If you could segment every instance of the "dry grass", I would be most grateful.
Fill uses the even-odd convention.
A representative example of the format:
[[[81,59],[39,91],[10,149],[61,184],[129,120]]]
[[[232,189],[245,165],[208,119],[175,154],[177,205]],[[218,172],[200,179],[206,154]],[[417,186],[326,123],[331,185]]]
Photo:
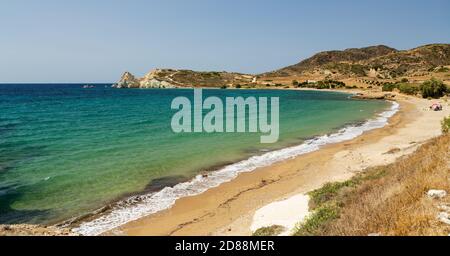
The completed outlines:
[[[413,154],[398,160],[395,164],[370,169],[345,183],[338,183],[332,186],[328,185],[323,188],[311,193],[313,199],[311,205],[317,209],[331,205],[337,205],[338,213],[335,217],[314,225],[312,230],[304,229],[311,226],[308,222],[299,227],[297,235],[367,235],[373,233],[392,236],[414,236],[443,235],[447,236],[450,232],[450,226],[439,222],[436,217],[439,212],[438,206],[450,202],[449,196],[441,200],[427,198],[426,192],[431,189],[443,189],[450,193],[450,135],[444,135],[429,142],[421,147]],[[314,213],[310,220],[314,221]]]

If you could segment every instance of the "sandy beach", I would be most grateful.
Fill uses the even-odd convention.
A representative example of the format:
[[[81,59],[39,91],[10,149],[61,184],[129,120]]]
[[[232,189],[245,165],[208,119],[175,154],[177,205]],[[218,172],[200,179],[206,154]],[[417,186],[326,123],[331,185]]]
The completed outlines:
[[[104,235],[172,235],[176,236],[191,235],[251,235],[256,212],[268,205],[304,194],[320,187],[327,182],[342,181],[347,180],[357,173],[369,167],[392,163],[399,157],[412,153],[424,142],[441,134],[440,121],[450,114],[450,109],[447,103],[444,104],[444,110],[439,112],[431,112],[428,108],[435,100],[431,101],[402,95],[397,95],[397,101],[400,105],[400,110],[395,116],[391,118],[388,125],[383,128],[370,131],[352,140],[326,146],[317,151],[307,154],[247,173],[242,174],[232,181],[211,189],[200,195],[179,199],[173,207],[163,211],[126,224],[114,230],[108,232]],[[279,212],[274,214],[281,216],[291,208],[287,207],[278,207]]]

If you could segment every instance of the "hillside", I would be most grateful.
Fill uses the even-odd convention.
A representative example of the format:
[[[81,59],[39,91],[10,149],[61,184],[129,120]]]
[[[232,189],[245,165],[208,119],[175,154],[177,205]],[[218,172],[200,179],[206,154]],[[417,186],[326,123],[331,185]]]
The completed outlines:
[[[450,64],[450,44],[431,44],[409,50],[401,51],[383,45],[367,47],[358,49],[349,49],[341,51],[328,51],[319,53],[311,57],[296,64],[272,72],[264,73],[259,76],[263,78],[315,74],[319,74],[333,76],[355,77],[374,76],[387,79],[401,76],[422,75],[427,72],[431,72],[436,68]]]
[[[330,79],[343,81],[347,79],[353,79],[351,83],[355,83],[363,78],[384,79],[384,82],[401,77],[416,77],[420,80],[425,80],[439,73],[440,69],[449,69],[443,66],[450,65],[450,44],[431,44],[408,50],[400,51],[384,45],[348,49],[341,51],[331,51],[321,52],[296,64],[274,71],[257,75],[253,75],[230,72],[204,72],[188,70],[162,69],[156,69],[150,72],[143,77],[139,78],[128,72],[124,73],[121,78],[113,87],[120,88],[167,88],[190,87],[210,87],[251,88],[273,86],[289,86],[294,79],[300,81]],[[440,79],[447,80],[447,75],[441,72]]]
[[[393,164],[371,168],[344,182],[328,183],[321,188],[310,193],[311,199],[310,205],[315,213],[306,221],[297,227],[296,235],[303,236],[317,235],[322,236],[367,236],[368,234],[386,236],[447,236],[450,232],[450,201],[446,192],[450,190],[449,168],[450,160],[449,149],[450,135],[446,134],[429,141],[412,154],[399,159]],[[394,153],[394,149],[386,154]]]

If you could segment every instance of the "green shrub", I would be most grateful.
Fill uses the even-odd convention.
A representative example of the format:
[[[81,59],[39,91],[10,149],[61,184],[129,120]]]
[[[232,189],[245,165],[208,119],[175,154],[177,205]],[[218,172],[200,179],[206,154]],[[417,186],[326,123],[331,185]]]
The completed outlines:
[[[285,228],[282,226],[276,225],[275,225],[268,227],[264,227],[257,230],[253,233],[253,236],[276,236],[280,234],[285,231]]]
[[[353,64],[355,65],[351,65],[351,72],[359,76],[365,76],[366,74],[365,67],[361,65],[357,64]]]
[[[371,67],[376,70],[380,70],[384,69],[384,66],[380,64],[376,64]]]
[[[296,230],[294,233],[295,236],[314,236],[321,226],[322,226],[326,223],[339,217],[339,207],[335,204],[327,204],[320,207],[313,212],[304,222],[299,224],[296,228]]]
[[[419,92],[419,88],[416,86],[411,84],[401,83],[402,84],[398,84],[397,86],[400,92],[406,94],[411,95],[415,95]]]
[[[397,84],[391,83],[385,83],[382,88],[382,91],[386,91],[390,92],[397,88]]]
[[[310,86],[319,89],[330,89],[341,88],[345,87],[345,83],[344,82],[328,79],[317,82],[313,85]]]
[[[293,86],[298,86],[299,84],[300,83],[296,80],[293,80],[292,83]]]
[[[323,81],[318,81],[315,87],[315,88],[320,89],[329,89],[331,88],[329,84],[328,84]]]
[[[239,84],[237,84],[236,87],[238,89],[242,88],[243,87]]]
[[[343,182],[328,183],[326,184],[321,188],[308,193],[311,198],[311,203],[316,206],[318,206],[324,203],[333,199],[342,188],[354,186],[355,183],[351,180]]]
[[[439,68],[434,71],[436,72],[447,72],[450,70],[446,67],[443,66],[439,67]]]
[[[299,87],[308,87],[309,83],[308,85],[308,82],[305,81],[305,82],[300,83],[296,86]]]
[[[401,83],[407,83],[410,81],[406,78],[402,78],[401,81]]]
[[[426,81],[420,86],[420,90],[422,94],[423,98],[430,98],[428,97],[435,98],[439,98],[443,96],[444,96],[447,91],[447,87],[443,84],[443,82],[433,78],[430,80]]]
[[[450,129],[450,116],[448,117],[443,119],[441,123],[441,128],[443,133],[445,134],[449,133]]]

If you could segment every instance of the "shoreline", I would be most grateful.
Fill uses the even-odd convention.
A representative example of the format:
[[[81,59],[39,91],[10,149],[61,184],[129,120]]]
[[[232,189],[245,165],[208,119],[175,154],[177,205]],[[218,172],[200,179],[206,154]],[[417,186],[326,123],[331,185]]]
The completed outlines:
[[[115,232],[116,228],[128,222],[132,222],[152,215],[156,215],[170,208],[184,198],[194,197],[206,192],[211,189],[222,186],[225,183],[230,182],[244,173],[256,171],[254,169],[265,168],[274,164],[294,158],[300,155],[308,154],[328,145],[350,140],[370,130],[381,128],[388,123],[388,119],[398,111],[398,104],[393,101],[391,107],[360,124],[350,124],[339,130],[325,135],[319,135],[298,145],[269,152],[261,155],[257,155],[215,171],[207,175],[199,175],[189,182],[179,184],[174,187],[168,187],[155,194],[144,195],[139,197],[135,200],[131,198],[136,204],[122,204],[120,208],[97,218],[92,221],[83,223],[74,230],[85,235],[96,235]],[[349,96],[353,94],[347,93]]]
[[[300,144],[296,144],[258,155],[255,155],[245,159],[215,170],[206,174],[199,174],[187,182],[183,182],[178,184],[173,187],[167,187],[162,190],[155,193],[149,193],[137,194],[114,203],[107,206],[105,212],[101,209],[95,213],[86,215],[87,218],[77,218],[75,222],[69,222],[75,231],[85,235],[99,235],[108,232],[126,224],[166,210],[170,208],[180,199],[199,195],[206,192],[210,189],[221,186],[223,184],[231,181],[243,173],[252,172],[256,169],[260,168],[264,168],[281,161],[285,161],[294,157],[316,151],[329,144],[333,144],[352,139],[362,134],[367,131],[385,126],[389,119],[398,109],[398,104],[391,101],[392,105],[381,112],[365,121],[346,125],[337,130],[324,135],[319,135],[307,140]],[[339,91],[351,97],[352,93]]]
[[[259,209],[271,203],[313,190],[327,182],[340,181],[346,180],[367,167],[389,163],[404,155],[414,152],[421,143],[440,134],[440,121],[442,116],[448,115],[448,110],[441,112],[433,112],[423,109],[428,105],[429,101],[412,97],[402,96],[398,100],[401,105],[400,111],[389,120],[389,124],[383,128],[369,131],[351,140],[325,146],[319,150],[302,155],[267,166],[248,173],[242,173],[235,179],[210,189],[199,195],[178,199],[172,207],[163,211],[130,222],[120,227],[104,233],[103,235],[201,235],[251,235],[250,229],[254,213]],[[401,151],[391,154],[385,154],[395,146],[399,146]],[[410,131],[404,136],[394,135],[405,131]],[[417,123],[423,123],[419,128],[413,126]],[[375,152],[377,156],[371,159],[370,155]],[[369,158],[364,160],[364,154],[368,154]],[[427,116],[423,113],[432,113]],[[424,129],[424,125],[430,128]],[[415,132],[418,128],[421,132]]]

